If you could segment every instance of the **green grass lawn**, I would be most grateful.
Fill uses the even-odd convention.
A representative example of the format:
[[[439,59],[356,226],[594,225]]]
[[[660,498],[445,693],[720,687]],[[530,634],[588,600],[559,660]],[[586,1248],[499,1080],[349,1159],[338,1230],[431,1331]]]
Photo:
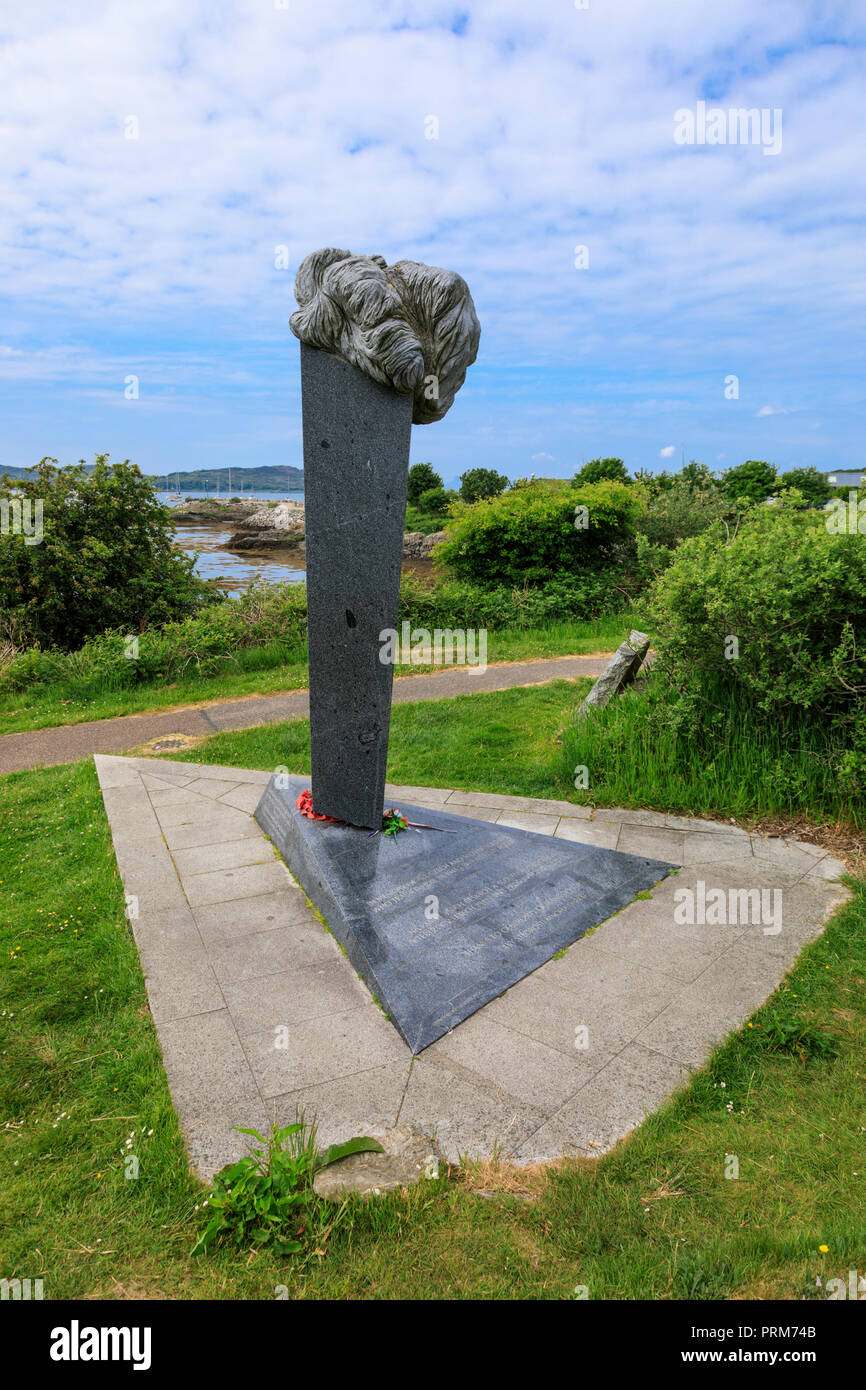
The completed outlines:
[[[573,681],[563,680],[487,694],[396,705],[391,710],[388,779],[396,783],[496,791],[506,794],[561,797],[570,790],[557,769],[557,734],[574,706],[592,686],[591,678]],[[183,751],[164,755],[169,758],[262,769],[286,766],[293,772],[310,772],[309,721],[298,720],[216,735]]]
[[[866,1270],[866,880],[853,880],[854,895],[752,1022],[728,1040],[691,1084],[609,1155],[519,1179],[535,1200],[518,1200],[513,1175],[463,1170],[398,1196],[355,1205],[319,1254],[298,1265],[263,1254],[222,1252],[192,1261],[204,1189],[190,1177],[168,1091],[93,768],[89,762],[0,778],[0,946],[4,963],[0,1009],[0,1276],[44,1279],[45,1297],[272,1298],[281,1284],[295,1297],[338,1299],[568,1299],[581,1284],[593,1299],[815,1298],[823,1295],[814,1282]],[[585,686],[557,685],[394,708],[389,776],[397,780],[561,797],[564,773],[555,733]],[[306,726],[302,722],[216,736],[191,752],[194,760],[306,770]],[[729,1154],[739,1157],[739,1179],[725,1179]],[[129,1152],[139,1158],[138,1179],[124,1176]],[[479,1186],[498,1192],[491,1200],[477,1196]]]
[[[251,695],[284,692],[307,687],[306,651],[305,646],[287,660],[284,655],[276,656],[272,650],[245,649],[236,655],[242,669],[226,670],[218,675],[198,676],[170,684],[152,680],[133,686],[112,685],[102,676],[0,694],[0,734],[71,724],[199,703],[235,699]],[[636,620],[630,614],[593,621],[551,624],[544,628],[494,631],[488,633],[487,664],[613,650],[625,638]],[[421,674],[438,668],[414,666],[396,666],[396,676]]]

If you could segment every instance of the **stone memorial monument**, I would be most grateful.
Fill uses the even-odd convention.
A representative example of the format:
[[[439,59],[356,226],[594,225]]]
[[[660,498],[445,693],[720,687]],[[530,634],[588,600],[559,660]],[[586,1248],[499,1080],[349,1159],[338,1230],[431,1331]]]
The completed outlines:
[[[396,629],[411,425],[435,422],[447,413],[477,352],[480,330],[468,287],[459,275],[439,268],[327,248],[309,255],[298,268],[291,328],[300,341],[306,519],[311,778],[275,776],[255,812],[258,820],[412,1050],[419,1051],[668,873],[673,865],[401,804],[406,820],[424,826],[392,837],[382,830],[393,667],[382,659],[381,633]]]
[[[388,267],[383,259],[326,248],[307,257],[299,268],[295,289],[300,308],[291,317],[291,328],[300,340],[304,455],[312,789],[314,810],[357,826],[380,827],[383,806],[393,666],[380,660],[380,632],[396,628],[411,426],[443,418],[477,353],[480,329],[468,287],[457,274],[404,260]]]

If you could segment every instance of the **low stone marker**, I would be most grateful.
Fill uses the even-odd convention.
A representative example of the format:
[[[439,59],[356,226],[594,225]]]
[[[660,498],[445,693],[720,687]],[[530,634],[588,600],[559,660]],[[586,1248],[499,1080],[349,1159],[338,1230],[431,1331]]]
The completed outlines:
[[[352,1192],[364,1198],[381,1195],[413,1185],[423,1178],[432,1179],[439,1175],[439,1160],[433,1145],[425,1136],[405,1126],[396,1126],[379,1136],[384,1152],[366,1152],[355,1154],[332,1164],[318,1173],[314,1179],[314,1189],[321,1199],[340,1202]]]
[[[633,629],[628,640],[621,644],[577,711],[576,720],[584,717],[590,710],[603,708],[614,695],[633,682],[650,646],[650,638],[645,634]]]

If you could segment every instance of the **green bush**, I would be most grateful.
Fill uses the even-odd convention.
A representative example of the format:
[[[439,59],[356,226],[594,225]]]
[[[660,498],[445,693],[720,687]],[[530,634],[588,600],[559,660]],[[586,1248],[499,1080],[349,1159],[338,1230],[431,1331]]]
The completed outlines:
[[[786,490],[796,488],[810,505],[820,507],[830,500],[833,491],[823,475],[813,466],[795,469],[782,474],[779,479],[779,487]]]
[[[832,498],[844,501],[849,503],[852,492],[857,503],[862,503],[866,498],[866,477],[858,489],[851,486],[850,484],[837,486],[832,486],[830,490]]]
[[[614,457],[592,459],[584,464],[574,477],[575,482],[582,485],[604,481],[618,481],[628,485],[631,481],[627,469],[622,459]]]
[[[125,688],[144,681],[159,680],[171,681],[249,666],[246,653],[259,658],[251,663],[260,666],[274,665],[302,651],[306,636],[306,595],[304,586],[289,584],[252,585],[241,597],[204,610],[197,616],[145,631],[137,636],[137,648],[130,647],[129,636],[121,630],[111,630],[92,637],[75,652],[34,649],[20,653],[0,668],[0,691],[20,691],[33,686],[58,684],[83,691],[93,686],[103,689]]]
[[[418,532],[428,534],[441,531],[447,519],[441,516],[424,512],[413,506],[407,506],[405,520],[405,533]]]
[[[578,577],[568,576],[552,580],[541,586],[485,586],[457,580],[441,580],[430,588],[410,574],[402,579],[400,595],[400,621],[409,621],[415,626],[428,628],[501,629],[533,629],[554,623],[589,620],[622,610],[629,596],[616,586],[620,575],[601,570]]]
[[[611,564],[617,549],[631,540],[641,504],[624,484],[607,481],[579,487],[573,485],[556,491],[541,485],[529,485],[456,509],[447,536],[437,550],[436,564],[448,567],[455,578],[493,585],[541,584],[553,578],[578,575]]]
[[[778,490],[780,483],[774,465],[763,461],[749,460],[729,470],[723,475],[723,488],[732,499],[743,498],[754,503],[764,501]]]
[[[262,584],[193,618],[147,631],[137,637],[137,655],[131,654],[128,636],[119,630],[97,635],[75,652],[35,649],[18,652],[0,636],[0,696],[51,685],[76,698],[156,680],[169,683],[236,670],[265,670],[304,656],[306,637],[306,592],[304,584]],[[482,586],[451,579],[430,587],[411,574],[402,577],[398,620],[430,628],[525,629],[598,617],[621,609],[628,596],[618,587],[619,574],[600,571],[581,576],[560,578],[541,586]]]
[[[221,597],[194,574],[194,561],[174,547],[170,510],[158,502],[152,484],[128,461],[110,466],[105,455],[98,455],[92,472],[86,471],[83,462],[71,467],[57,468],[55,460],[43,459],[33,480],[0,479],[0,498],[42,505],[42,539],[31,545],[11,528],[0,531],[0,631],[15,624],[21,645],[37,645],[73,651],[94,634],[117,627],[133,633],[187,615]]]
[[[464,472],[460,477],[460,496],[463,501],[471,503],[481,499],[497,496],[503,492],[508,486],[508,478],[494,470],[481,467],[477,467]]]
[[[707,721],[724,712],[733,697],[745,697],[758,720],[772,721],[790,709],[804,712],[809,718],[846,724],[854,739],[862,728],[866,689],[866,539],[858,534],[831,534],[822,514],[779,506],[751,509],[734,534],[719,525],[681,543],[669,568],[657,581],[650,600],[651,619],[657,630],[658,673],[670,684],[672,705],[685,715]]]
[[[443,480],[429,462],[420,462],[409,467],[407,485],[407,501],[409,505],[417,506],[422,493],[431,489],[443,487]]]
[[[650,489],[639,483],[637,488],[645,506],[637,521],[637,531],[646,537],[650,544],[663,546],[673,550],[682,539],[700,534],[714,523],[725,520],[733,522],[740,510],[721,489],[711,484],[698,485],[691,483],[681,475],[676,475],[662,488]]]
[[[442,519],[447,517],[452,503],[457,496],[453,491],[449,491],[440,486],[431,488],[423,492],[418,501],[418,508],[422,513]]]

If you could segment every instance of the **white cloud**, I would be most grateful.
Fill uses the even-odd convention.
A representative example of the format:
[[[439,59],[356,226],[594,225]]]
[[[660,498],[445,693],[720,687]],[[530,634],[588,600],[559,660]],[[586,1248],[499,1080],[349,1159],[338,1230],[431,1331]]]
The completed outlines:
[[[757,313],[773,302],[799,313],[821,293],[856,302],[861,238],[850,218],[860,203],[849,173],[862,131],[855,54],[841,47],[796,51],[809,17],[792,20],[786,0],[767,0],[757,18],[751,0],[734,0],[711,11],[680,0],[661,6],[621,0],[615,17],[558,6],[528,14],[517,0],[480,0],[462,38],[450,32],[451,11],[429,1],[404,8],[366,0],[294,1],[287,10],[229,1],[222,5],[92,0],[47,17],[24,9],[8,18],[0,62],[7,175],[0,213],[10,294],[75,305],[87,318],[114,304],[181,314],[200,304],[230,309],[275,327],[290,310],[290,275],[273,269],[273,246],[288,244],[293,264],[321,243],[443,261],[468,277],[489,335],[555,351],[585,342],[584,318],[644,337],[633,308],[678,324],[670,342],[711,311],[727,337],[730,297],[751,297]],[[673,143],[673,112],[700,95],[700,74],[714,69],[723,48],[734,49],[748,76],[735,79],[723,103],[781,106],[785,113],[785,154],[771,161],[749,148],[684,150]],[[812,237],[788,235],[793,197],[809,203],[811,225],[839,217],[828,253],[816,259]],[[765,47],[783,36],[792,50],[785,61],[768,70]],[[573,270],[572,246],[589,245],[591,269]],[[439,115],[439,140],[425,140],[424,120]],[[137,116],[139,139],[124,139],[124,121]],[[685,235],[689,274],[682,274]]]
[[[470,284],[483,328],[479,360],[444,431],[491,429],[508,405],[508,440],[523,457],[533,435],[532,398],[550,391],[547,379],[523,391],[528,372],[551,368],[572,373],[553,414],[576,427],[570,436],[538,432],[561,457],[625,452],[614,438],[633,390],[662,403],[645,414],[641,438],[680,436],[680,412],[717,389],[694,379],[695,364],[741,377],[741,399],[814,398],[810,363],[823,363],[822,410],[855,399],[864,323],[862,199],[856,177],[866,133],[862,7],[853,0],[793,12],[788,0],[729,0],[723,5],[625,0],[579,12],[567,3],[527,8],[523,0],[475,0],[462,36],[452,32],[456,9],[437,0],[295,0],[280,10],[270,1],[80,0],[73,6],[17,6],[4,18],[1,48],[0,274],[7,303],[3,336],[16,353],[16,382],[82,379],[110,391],[114,372],[139,370],[110,334],[124,332],[159,377],[214,386],[255,355],[254,386],[278,396],[288,379],[293,267],[311,250],[326,244],[429,261],[460,271]],[[772,160],[753,147],[678,147],[673,140],[674,113],[705,95],[713,81],[712,104],[783,109],[784,149]],[[515,369],[507,385],[479,396],[480,371]],[[288,245],[292,269],[275,268],[275,247]],[[575,269],[573,247],[588,246],[589,268]],[[439,139],[425,140],[425,118],[439,118]],[[128,116],[138,117],[138,139],[123,138]],[[582,372],[596,371],[592,389],[580,390]]]
[[[675,452],[675,445],[668,445],[660,449],[659,454],[659,458],[669,458],[673,456]]]

